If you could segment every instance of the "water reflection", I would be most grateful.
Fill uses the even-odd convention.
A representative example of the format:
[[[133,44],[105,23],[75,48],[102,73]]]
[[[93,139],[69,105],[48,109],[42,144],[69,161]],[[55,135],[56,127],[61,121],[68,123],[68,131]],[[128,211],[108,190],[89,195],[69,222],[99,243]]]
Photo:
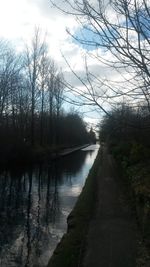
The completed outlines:
[[[81,190],[89,170],[97,154],[97,148],[91,152],[87,151],[83,151],[77,152],[71,155],[52,162],[49,166],[39,166],[34,169],[30,169],[25,171],[19,170],[12,170],[8,172],[4,172],[0,174],[0,267],[22,267],[46,266],[49,259],[53,251],[66,229],[66,219],[73,207]]]

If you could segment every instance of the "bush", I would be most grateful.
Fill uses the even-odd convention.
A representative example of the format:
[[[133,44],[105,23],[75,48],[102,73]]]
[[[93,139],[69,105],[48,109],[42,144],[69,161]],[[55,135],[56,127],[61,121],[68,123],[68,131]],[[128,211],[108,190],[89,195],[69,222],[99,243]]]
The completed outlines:
[[[148,149],[141,144],[139,143],[134,142],[134,144],[133,142],[131,147],[130,154],[130,162],[133,163],[139,163],[137,162],[142,161],[148,158],[149,154],[149,149]]]

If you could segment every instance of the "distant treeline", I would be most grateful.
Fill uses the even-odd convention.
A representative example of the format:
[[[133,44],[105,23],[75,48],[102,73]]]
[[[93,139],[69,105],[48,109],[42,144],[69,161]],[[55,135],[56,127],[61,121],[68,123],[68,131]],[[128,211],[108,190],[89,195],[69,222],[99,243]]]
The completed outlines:
[[[86,126],[82,118],[74,112],[66,113],[62,107],[65,100],[65,85],[62,71],[59,70],[54,61],[49,57],[47,47],[45,42],[41,42],[40,31],[37,29],[30,45],[26,46],[23,52],[19,55],[3,40],[0,41],[0,142],[1,160],[5,162],[6,155],[15,154],[17,150],[23,150],[23,148],[48,147],[69,146],[89,142],[89,135],[87,131]]]
[[[118,107],[109,113],[109,116],[105,116],[101,124],[100,131],[100,137],[101,141],[104,141],[108,143],[110,147],[116,146],[125,146],[126,150],[130,145],[132,146],[136,144],[148,150],[150,149],[150,114],[149,107],[146,102],[144,106],[139,104],[136,108],[132,108],[132,107],[126,104],[123,104]],[[143,153],[140,155],[142,159],[143,157]],[[129,158],[129,156],[127,153],[127,157]]]

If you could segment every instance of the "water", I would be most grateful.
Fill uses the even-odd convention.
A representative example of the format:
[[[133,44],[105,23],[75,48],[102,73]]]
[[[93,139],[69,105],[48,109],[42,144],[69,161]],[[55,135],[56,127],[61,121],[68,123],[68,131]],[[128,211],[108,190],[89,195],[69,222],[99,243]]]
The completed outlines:
[[[85,182],[85,180],[97,154],[98,146],[94,145],[89,147],[83,151],[79,151],[55,161],[51,162],[48,166],[39,166],[35,168],[24,171],[20,170],[20,169],[7,172],[2,172],[0,175],[0,267],[42,267],[47,266],[48,261],[61,238],[66,231],[67,227],[66,218],[73,208]]]

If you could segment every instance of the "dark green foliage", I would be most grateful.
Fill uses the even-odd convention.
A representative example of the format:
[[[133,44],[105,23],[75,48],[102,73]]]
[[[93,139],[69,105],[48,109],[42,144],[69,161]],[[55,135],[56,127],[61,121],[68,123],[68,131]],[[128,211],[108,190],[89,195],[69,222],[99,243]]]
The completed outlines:
[[[150,217],[150,167],[149,169],[150,161],[150,119],[149,110],[144,106],[137,109],[133,109],[125,105],[123,105],[111,113],[111,117],[104,118],[100,131],[100,138],[101,142],[107,142],[110,150],[112,154],[113,154],[122,170],[126,180],[130,184],[134,196],[137,215],[144,237],[149,244],[150,236],[150,227],[149,223]]]

